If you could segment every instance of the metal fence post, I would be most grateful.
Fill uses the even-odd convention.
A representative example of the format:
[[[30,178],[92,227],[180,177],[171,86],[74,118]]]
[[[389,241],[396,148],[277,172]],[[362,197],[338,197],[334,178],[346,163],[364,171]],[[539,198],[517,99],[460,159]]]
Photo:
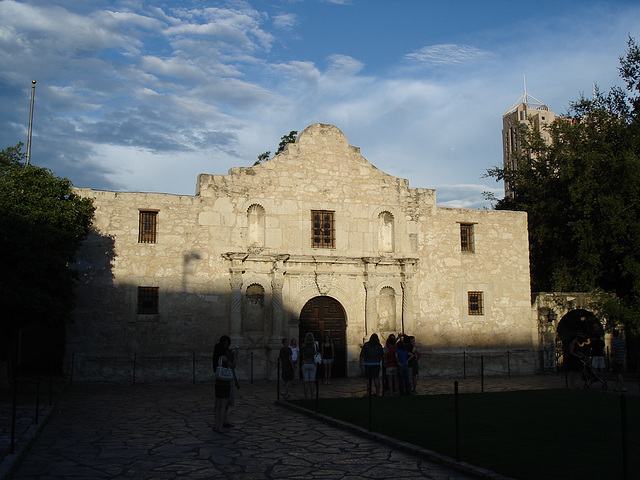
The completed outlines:
[[[454,402],[455,424],[455,449],[456,461],[460,463],[460,443],[459,420],[459,395],[458,388],[459,384],[458,381],[454,381]]]
[[[463,378],[466,379],[466,351],[463,351]]]
[[[252,350],[251,354],[250,363],[250,383],[253,384],[254,382],[254,353]]]
[[[628,448],[627,437],[627,423],[626,400],[626,395],[622,394],[620,397],[621,423],[622,450],[622,470],[623,472],[622,479],[625,480],[628,478],[628,468],[627,466],[628,462],[627,453]]]
[[[278,357],[277,362],[277,382],[276,397],[276,401],[280,400],[279,399],[280,385],[280,370],[281,366],[280,357]]]
[[[35,425],[39,424],[39,418],[40,396],[40,390],[41,372],[41,368],[39,364],[37,370],[36,392],[36,398],[35,419]]]
[[[193,352],[192,357],[192,377],[193,383],[195,386],[196,382],[196,356],[195,352]]]
[[[372,379],[373,381],[372,374],[372,368],[369,368],[368,375],[368,428],[370,433],[372,430],[372,396],[373,398],[372,391]]]
[[[318,369],[316,365],[315,385],[315,413],[317,414],[319,411],[319,388],[318,373]]]
[[[12,402],[12,415],[11,432],[10,453],[15,454],[16,432],[17,403],[18,378],[18,374],[17,371],[14,371],[12,385],[13,383]]]

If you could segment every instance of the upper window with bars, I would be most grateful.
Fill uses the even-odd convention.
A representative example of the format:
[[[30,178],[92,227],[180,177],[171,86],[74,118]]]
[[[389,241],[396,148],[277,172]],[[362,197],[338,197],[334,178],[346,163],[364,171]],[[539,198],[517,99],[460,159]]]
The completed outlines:
[[[157,239],[157,211],[139,211],[139,232],[138,243],[156,243]]]
[[[467,252],[472,253],[475,251],[474,240],[474,224],[460,224],[460,230],[461,252]]]
[[[335,248],[335,211],[315,210],[311,212],[312,228],[312,248]]]

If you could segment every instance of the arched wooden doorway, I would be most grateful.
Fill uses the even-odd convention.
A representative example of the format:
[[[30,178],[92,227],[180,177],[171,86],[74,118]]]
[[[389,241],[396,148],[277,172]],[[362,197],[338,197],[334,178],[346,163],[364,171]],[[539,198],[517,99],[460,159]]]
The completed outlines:
[[[332,377],[342,377],[346,376],[346,326],[345,313],[341,304],[336,300],[327,296],[319,296],[308,301],[303,308],[300,314],[299,329],[300,343],[301,345],[307,332],[312,332],[319,344],[323,342],[325,334],[329,334],[334,344],[335,357],[332,372]]]

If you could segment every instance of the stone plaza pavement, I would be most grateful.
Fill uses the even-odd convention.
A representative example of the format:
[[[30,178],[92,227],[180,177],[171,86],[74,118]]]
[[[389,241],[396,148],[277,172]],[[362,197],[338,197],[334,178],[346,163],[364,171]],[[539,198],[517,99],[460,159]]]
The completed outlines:
[[[358,479],[409,478],[449,479],[502,478],[490,472],[423,450],[353,429],[345,429],[283,406],[286,402],[277,400],[277,382],[244,383],[240,386],[229,420],[236,425],[226,434],[213,432],[213,384],[75,384],[60,395],[42,422],[37,437],[24,454],[4,459],[0,473],[0,478],[51,480],[60,479],[227,479]],[[484,378],[484,392],[565,387],[564,375],[538,375],[523,377]],[[335,379],[331,385],[320,385],[320,397],[364,396],[366,385],[364,379]],[[453,393],[453,379],[421,379],[417,394]],[[481,383],[479,378],[458,381],[460,393],[480,391]],[[299,383],[290,389],[291,398],[302,398],[303,386]]]

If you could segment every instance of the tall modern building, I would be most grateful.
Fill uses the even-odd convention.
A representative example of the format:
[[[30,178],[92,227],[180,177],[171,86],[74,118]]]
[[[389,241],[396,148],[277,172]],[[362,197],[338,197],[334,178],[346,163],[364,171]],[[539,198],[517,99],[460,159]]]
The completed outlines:
[[[553,122],[556,118],[554,112],[550,110],[547,106],[526,92],[526,83],[524,93],[519,99],[503,116],[503,127],[502,131],[503,145],[503,166],[505,170],[514,170],[517,166],[517,159],[522,147],[518,134],[517,129],[519,125],[527,126],[528,128],[539,131],[545,139],[549,140],[549,135],[544,126]],[[513,197],[513,188],[505,178],[505,195]]]

